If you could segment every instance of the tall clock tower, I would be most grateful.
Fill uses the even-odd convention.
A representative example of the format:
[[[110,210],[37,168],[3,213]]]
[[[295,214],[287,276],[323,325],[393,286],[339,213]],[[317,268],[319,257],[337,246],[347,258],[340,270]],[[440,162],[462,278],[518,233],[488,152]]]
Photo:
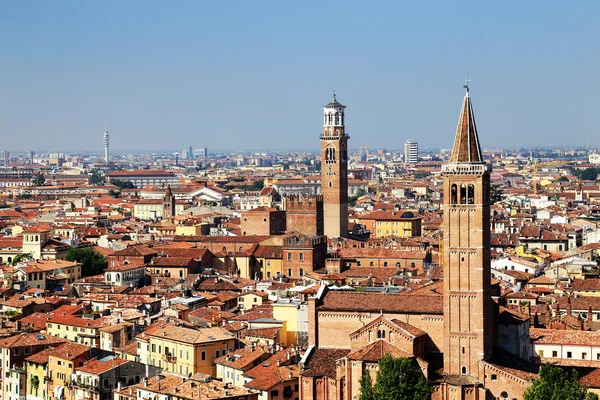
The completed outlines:
[[[348,230],[348,141],[349,137],[345,132],[345,106],[339,103],[334,93],[332,101],[324,107],[324,128],[321,137],[321,192],[323,196],[324,226],[324,234],[331,238],[348,236]]]
[[[451,375],[470,375],[482,379],[479,367],[480,361],[488,359],[492,355],[493,332],[493,316],[490,271],[490,169],[483,159],[474,117],[468,85],[465,85],[466,92],[462,105],[450,162],[442,167],[444,186],[444,216],[443,220],[444,242],[444,261],[443,274],[444,296],[444,373]]]

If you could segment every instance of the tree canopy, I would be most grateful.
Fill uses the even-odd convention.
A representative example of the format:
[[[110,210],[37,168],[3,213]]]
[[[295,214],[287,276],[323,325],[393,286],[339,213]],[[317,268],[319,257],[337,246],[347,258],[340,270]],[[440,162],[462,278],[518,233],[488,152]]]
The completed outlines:
[[[14,266],[18,263],[22,261],[26,261],[29,260],[30,255],[26,253],[21,253],[23,254],[18,254],[14,257],[12,261],[12,265]]]
[[[32,180],[33,185],[36,186],[40,186],[44,185],[45,181],[45,179],[44,175],[40,172],[36,174]]]
[[[371,380],[370,374],[366,370],[360,382],[361,388],[360,400],[428,400],[434,389],[427,382],[420,368],[407,358],[394,358],[387,354],[379,360],[375,386],[371,390],[366,386],[370,386]]]
[[[95,168],[91,170],[90,181],[91,179],[91,184],[96,185],[104,185],[106,180],[105,177],[99,169]]]
[[[84,277],[96,275],[102,273],[107,268],[108,264],[106,258],[89,247],[79,248],[72,247],[70,248],[66,257],[67,261],[76,261],[82,264],[82,276]]]
[[[565,399],[574,400],[599,400],[596,394],[588,392],[587,387],[581,385],[578,380],[578,375],[574,369],[570,375],[560,367],[547,364],[540,367],[539,378],[534,379],[531,386],[527,389],[524,395],[524,400],[561,400]]]
[[[110,183],[118,187],[122,190],[123,189],[132,189],[137,187],[130,181],[126,180],[111,179]]]
[[[355,206],[358,199],[366,194],[366,192],[364,189],[360,189],[357,194],[356,196],[352,196],[348,197],[348,204],[352,205],[350,206]]]
[[[590,168],[580,169],[571,168],[572,173],[576,176],[581,180],[590,180],[595,181],[600,173],[600,168],[596,167],[588,167]]]

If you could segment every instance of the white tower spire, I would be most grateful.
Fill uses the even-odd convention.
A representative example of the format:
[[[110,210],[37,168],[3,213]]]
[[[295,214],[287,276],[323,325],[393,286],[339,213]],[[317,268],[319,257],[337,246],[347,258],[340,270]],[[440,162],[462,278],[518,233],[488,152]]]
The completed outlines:
[[[108,165],[109,159],[109,135],[107,125],[106,123],[105,127],[103,140],[104,146],[104,160]]]

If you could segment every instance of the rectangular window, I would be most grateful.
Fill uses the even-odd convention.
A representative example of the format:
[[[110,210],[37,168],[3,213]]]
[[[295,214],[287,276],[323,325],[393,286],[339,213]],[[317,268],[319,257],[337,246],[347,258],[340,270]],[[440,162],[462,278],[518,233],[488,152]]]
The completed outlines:
[[[219,358],[220,356],[220,351],[218,350],[216,350],[216,358]]]
[[[582,358],[583,360],[587,359],[587,353],[583,352],[582,354]]]
[[[567,352],[567,358],[572,358],[572,352]]]
[[[202,361],[206,360],[206,353],[203,351],[201,355],[201,360],[204,360]]]
[[[557,358],[557,351],[552,351],[552,356],[553,358]]]

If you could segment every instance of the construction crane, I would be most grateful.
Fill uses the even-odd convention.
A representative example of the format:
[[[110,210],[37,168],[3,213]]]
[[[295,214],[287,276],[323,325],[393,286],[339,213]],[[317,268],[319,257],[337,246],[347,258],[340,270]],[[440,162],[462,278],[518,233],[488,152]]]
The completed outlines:
[[[537,196],[537,175],[538,167],[550,166],[557,165],[565,165],[572,164],[578,161],[574,160],[556,160],[554,161],[545,161],[535,162],[533,165],[533,177],[532,179],[534,196]]]

